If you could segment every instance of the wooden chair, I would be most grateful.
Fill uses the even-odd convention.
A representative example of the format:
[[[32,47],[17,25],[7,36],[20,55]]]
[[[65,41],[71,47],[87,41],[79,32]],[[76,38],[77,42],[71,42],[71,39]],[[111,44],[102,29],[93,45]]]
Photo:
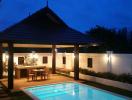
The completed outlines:
[[[43,78],[44,76],[44,79],[49,79],[50,77],[50,72],[49,68],[45,67],[44,70],[44,72],[42,74],[42,80]]]
[[[34,79],[35,81],[35,73],[33,73],[32,69],[27,69],[27,73],[28,71],[27,76],[27,81],[30,81],[30,76],[33,82]]]

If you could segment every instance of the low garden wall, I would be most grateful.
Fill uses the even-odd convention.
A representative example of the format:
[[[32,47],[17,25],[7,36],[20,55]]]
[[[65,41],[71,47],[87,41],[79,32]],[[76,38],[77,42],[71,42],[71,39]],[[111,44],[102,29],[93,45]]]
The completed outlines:
[[[110,86],[116,87],[122,89],[129,90],[127,91],[132,91],[132,84],[125,83],[117,81],[106,79],[93,76],[82,74],[80,72],[79,77],[81,79],[86,80],[99,83]],[[70,75],[72,77],[74,77],[74,72],[71,72]]]

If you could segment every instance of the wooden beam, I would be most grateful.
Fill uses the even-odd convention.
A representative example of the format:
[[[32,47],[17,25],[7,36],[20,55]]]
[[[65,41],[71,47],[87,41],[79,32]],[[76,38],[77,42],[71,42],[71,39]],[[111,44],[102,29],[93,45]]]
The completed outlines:
[[[13,61],[14,63],[13,58],[13,43],[8,43],[8,48],[9,52],[8,50],[9,55],[8,64],[8,89],[13,89],[13,84],[14,86],[13,81],[13,75],[14,65]]]
[[[0,79],[4,78],[3,77],[3,67],[2,54],[2,43],[0,43]]]
[[[52,45],[52,74],[55,74],[56,72],[56,45]]]
[[[74,48],[74,56],[75,54],[74,61],[74,78],[75,80],[79,80],[79,45],[75,45]]]

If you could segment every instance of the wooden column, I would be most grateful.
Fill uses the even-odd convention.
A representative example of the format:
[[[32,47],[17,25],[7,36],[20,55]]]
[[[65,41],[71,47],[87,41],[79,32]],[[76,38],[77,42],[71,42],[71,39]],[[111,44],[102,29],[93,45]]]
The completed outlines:
[[[2,43],[0,43],[0,79],[4,78],[3,77],[3,67],[2,54]]]
[[[56,72],[56,45],[52,45],[52,74],[55,74]]]
[[[74,56],[75,54],[74,61],[74,78],[75,80],[79,80],[79,45],[74,45]]]
[[[9,55],[8,64],[8,89],[13,89],[13,84],[14,86],[13,81],[13,73],[14,69],[14,65],[13,61],[14,63],[13,56],[13,43],[8,43],[8,48],[9,52],[8,50]]]

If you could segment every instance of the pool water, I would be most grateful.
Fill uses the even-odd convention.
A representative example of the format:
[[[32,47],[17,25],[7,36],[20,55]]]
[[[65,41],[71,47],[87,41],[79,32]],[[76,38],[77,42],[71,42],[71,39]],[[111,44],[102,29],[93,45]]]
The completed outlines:
[[[122,96],[116,95],[115,95],[112,93],[108,92],[98,89],[95,88],[87,85],[79,84],[81,83],[71,82],[64,82],[66,83],[54,84],[48,85],[38,86],[27,88],[24,89],[25,92],[32,97],[36,98],[34,99],[37,100],[35,99],[42,100],[128,100],[128,99]]]

